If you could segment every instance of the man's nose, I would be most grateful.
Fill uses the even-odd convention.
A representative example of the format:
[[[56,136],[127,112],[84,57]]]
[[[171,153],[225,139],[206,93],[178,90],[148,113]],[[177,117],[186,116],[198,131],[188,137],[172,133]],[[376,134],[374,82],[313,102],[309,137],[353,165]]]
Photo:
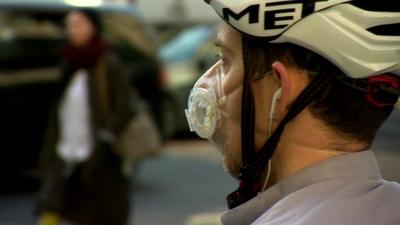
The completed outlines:
[[[213,86],[217,83],[216,79],[219,73],[221,73],[221,66],[220,68],[221,62],[219,61],[216,63],[205,72],[199,79],[196,86],[199,87],[204,88],[208,88]]]

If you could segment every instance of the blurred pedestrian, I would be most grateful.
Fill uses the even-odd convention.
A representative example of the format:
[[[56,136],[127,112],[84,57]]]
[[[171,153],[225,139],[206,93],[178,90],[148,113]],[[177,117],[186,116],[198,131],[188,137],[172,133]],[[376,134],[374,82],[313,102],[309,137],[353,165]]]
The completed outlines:
[[[40,225],[59,224],[63,223],[91,225],[124,225],[127,221],[129,209],[129,179],[123,175],[121,168],[121,158],[114,153],[112,148],[114,140],[122,130],[133,113],[128,105],[130,88],[118,63],[109,46],[101,36],[102,26],[99,14],[91,9],[74,9],[66,18],[66,26],[68,41],[62,52],[63,59],[62,74],[62,79],[58,88],[49,122],[49,126],[40,160],[40,173],[42,184],[38,198],[37,211]]]

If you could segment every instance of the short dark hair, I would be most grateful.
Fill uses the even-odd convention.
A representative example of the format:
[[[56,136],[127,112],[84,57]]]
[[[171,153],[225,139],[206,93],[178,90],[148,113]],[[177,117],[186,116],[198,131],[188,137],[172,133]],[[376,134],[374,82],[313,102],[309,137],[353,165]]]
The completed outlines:
[[[320,95],[310,104],[309,108],[312,114],[326,125],[334,130],[339,134],[371,145],[377,131],[393,110],[394,106],[378,107],[371,104],[366,97],[367,93],[349,86],[340,79],[335,79],[321,95]],[[272,44],[260,39],[246,37],[248,42],[248,58],[249,62],[248,69],[250,74],[256,74],[265,73],[272,70],[271,65],[274,61],[279,60],[288,66],[293,68],[316,72],[319,74],[331,74],[338,78],[342,76],[345,76],[343,72],[330,62],[321,56],[307,49],[288,43]]]

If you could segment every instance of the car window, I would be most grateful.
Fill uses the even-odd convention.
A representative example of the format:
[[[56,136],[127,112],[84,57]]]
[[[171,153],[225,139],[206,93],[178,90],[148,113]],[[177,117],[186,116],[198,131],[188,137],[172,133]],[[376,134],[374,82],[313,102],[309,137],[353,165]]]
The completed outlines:
[[[35,18],[35,14],[9,13],[0,13],[0,31],[2,39],[19,38],[58,38],[62,37],[63,33],[59,26],[55,24],[56,23],[45,18]]]
[[[15,69],[22,69],[26,68],[51,66],[58,63],[59,55],[59,48],[60,44],[64,39],[64,34],[61,26],[60,26],[62,15],[58,15],[53,13],[26,12],[4,11],[0,12],[0,70]]]

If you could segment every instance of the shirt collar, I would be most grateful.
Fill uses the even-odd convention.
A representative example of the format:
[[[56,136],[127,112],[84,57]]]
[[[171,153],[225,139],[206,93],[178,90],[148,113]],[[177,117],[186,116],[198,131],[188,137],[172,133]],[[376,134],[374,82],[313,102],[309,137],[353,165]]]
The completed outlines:
[[[359,178],[378,179],[382,179],[376,160],[371,150],[353,153],[349,153],[331,158],[315,164],[304,169],[282,180],[242,205],[227,212],[222,216],[221,220],[224,225],[237,225],[250,224],[267,210],[284,197],[295,191],[310,185],[324,181],[334,179],[343,179]]]

